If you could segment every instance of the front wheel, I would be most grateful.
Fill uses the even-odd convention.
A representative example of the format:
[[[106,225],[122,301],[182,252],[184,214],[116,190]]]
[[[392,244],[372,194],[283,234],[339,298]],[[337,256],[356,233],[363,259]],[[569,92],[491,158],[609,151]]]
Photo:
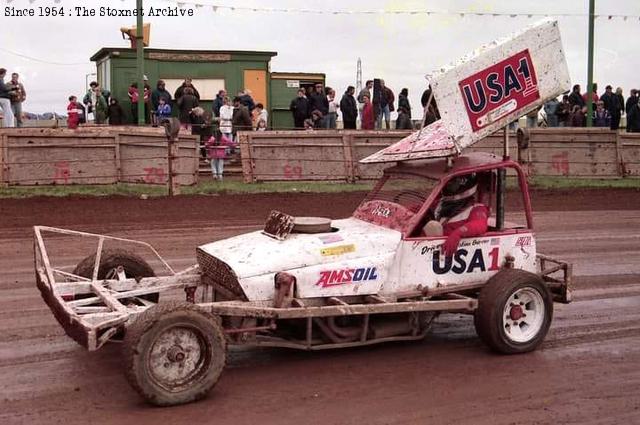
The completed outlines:
[[[476,330],[480,338],[494,351],[505,354],[523,353],[535,350],[545,338],[551,323],[553,312],[553,301],[551,293],[540,277],[532,273],[516,269],[504,269],[490,279],[480,292],[478,308],[475,313],[474,322]]]
[[[147,402],[160,406],[166,406],[182,404],[203,398],[218,381],[226,362],[226,341],[219,318],[188,303],[173,302],[154,306],[144,311],[127,330],[124,342],[124,356],[127,379],[132,386]]]

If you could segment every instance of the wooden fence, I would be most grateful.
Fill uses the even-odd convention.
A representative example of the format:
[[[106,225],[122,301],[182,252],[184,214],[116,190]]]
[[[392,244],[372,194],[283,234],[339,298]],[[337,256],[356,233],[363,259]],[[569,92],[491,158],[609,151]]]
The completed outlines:
[[[97,184],[112,184],[122,182],[130,183],[167,184],[169,175],[168,158],[168,145],[163,129],[120,127],[98,127],[75,130],[59,129],[0,129],[0,184],[5,185]],[[178,153],[175,158],[174,175],[180,185],[191,185],[197,182],[199,149],[197,136],[181,135],[178,144]]]
[[[334,130],[330,131],[281,131],[240,133],[241,155],[245,182],[293,180],[322,180],[345,181],[369,180],[378,178],[387,164],[358,164],[359,160],[398,141],[412,131],[366,131]],[[537,128],[533,129],[522,129],[510,135],[510,155],[524,165],[531,176],[553,176],[609,178],[615,177],[640,176],[640,134],[632,134],[597,128]],[[503,134],[499,132],[481,141],[465,151],[486,151],[501,155],[503,151]]]

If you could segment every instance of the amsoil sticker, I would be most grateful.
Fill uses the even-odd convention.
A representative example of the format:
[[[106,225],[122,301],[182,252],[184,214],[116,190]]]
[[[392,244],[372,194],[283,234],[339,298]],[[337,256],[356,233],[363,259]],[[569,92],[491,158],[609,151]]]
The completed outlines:
[[[350,244],[348,245],[342,245],[331,247],[321,249],[321,255],[325,256],[342,255],[348,253],[355,252],[356,248],[354,244]]]
[[[369,267],[367,268],[355,268],[335,270],[325,271],[321,271],[319,280],[315,284],[324,288],[342,285],[367,281],[374,281],[378,279],[378,276],[376,267]]]
[[[461,92],[473,131],[476,132],[512,112],[520,109],[536,101],[540,98],[535,70],[528,49],[526,49],[459,82]]]

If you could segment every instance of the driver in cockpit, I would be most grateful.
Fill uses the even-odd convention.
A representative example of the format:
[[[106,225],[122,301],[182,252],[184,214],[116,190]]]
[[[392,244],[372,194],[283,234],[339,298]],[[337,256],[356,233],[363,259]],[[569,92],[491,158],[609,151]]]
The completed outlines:
[[[443,251],[446,257],[452,256],[456,251],[461,238],[479,236],[483,235],[487,230],[490,212],[488,207],[484,204],[476,201],[476,195],[478,191],[478,177],[474,173],[454,178],[449,181],[443,190],[441,198],[434,212],[434,219],[427,222],[423,229],[426,237],[441,236],[446,236],[446,240],[443,245]]]

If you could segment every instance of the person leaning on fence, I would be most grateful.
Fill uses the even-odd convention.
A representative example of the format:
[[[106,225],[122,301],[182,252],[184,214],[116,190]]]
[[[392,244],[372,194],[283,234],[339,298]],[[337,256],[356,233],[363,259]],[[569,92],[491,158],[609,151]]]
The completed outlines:
[[[354,86],[348,86],[346,92],[344,93],[340,102],[340,108],[342,115],[343,121],[343,125],[344,129],[356,129],[356,123],[358,116],[358,110],[354,96],[355,90]]]
[[[640,103],[637,103],[631,107],[627,115],[628,129],[629,132],[640,133]]]
[[[4,79],[6,75],[6,69],[0,67],[0,107],[3,113],[3,127],[14,127],[14,121],[13,112],[11,106],[11,95],[12,89],[4,83]]]
[[[219,133],[217,138],[212,135],[205,143],[207,153],[207,156],[210,162],[213,179],[219,181],[223,181],[223,175],[224,161],[227,156],[227,151],[231,145],[233,147],[233,142],[226,135]]]
[[[252,122],[251,118],[250,113],[247,107],[241,103],[241,98],[238,96],[236,96],[233,101],[234,107],[232,118],[232,129],[234,136],[234,141],[237,145],[238,141],[238,131],[250,131],[252,128]]]
[[[69,102],[67,109],[67,127],[70,129],[77,129],[79,124],[80,118],[80,111],[78,107],[77,97],[72,95],[68,98]]]
[[[309,106],[309,102],[305,94],[304,88],[300,88],[297,92],[297,96],[291,101],[289,109],[292,113],[294,121],[294,126],[297,130],[305,127],[304,121],[310,116]]]
[[[326,117],[329,111],[329,103],[326,95],[324,91],[322,83],[316,83],[314,87],[314,92],[311,96],[309,100],[309,109],[311,113],[311,117],[314,122],[317,128],[326,128]],[[320,113],[320,117],[314,120],[313,114],[316,113],[316,117]]]
[[[124,125],[124,111],[116,98],[111,98],[107,113],[108,120],[110,125]]]
[[[179,120],[181,124],[182,128],[190,129],[192,124],[192,110],[199,106],[199,102],[194,90],[190,87],[186,87],[179,98],[177,98],[177,104],[179,111]]]
[[[22,127],[23,125],[22,103],[26,100],[26,92],[23,84],[19,80],[19,73],[13,73],[10,83],[9,82],[11,93],[11,106],[15,121],[16,127]]]
[[[569,102],[569,95],[563,95],[562,102],[558,106],[556,112],[557,119],[559,127],[570,127],[571,105]]]

